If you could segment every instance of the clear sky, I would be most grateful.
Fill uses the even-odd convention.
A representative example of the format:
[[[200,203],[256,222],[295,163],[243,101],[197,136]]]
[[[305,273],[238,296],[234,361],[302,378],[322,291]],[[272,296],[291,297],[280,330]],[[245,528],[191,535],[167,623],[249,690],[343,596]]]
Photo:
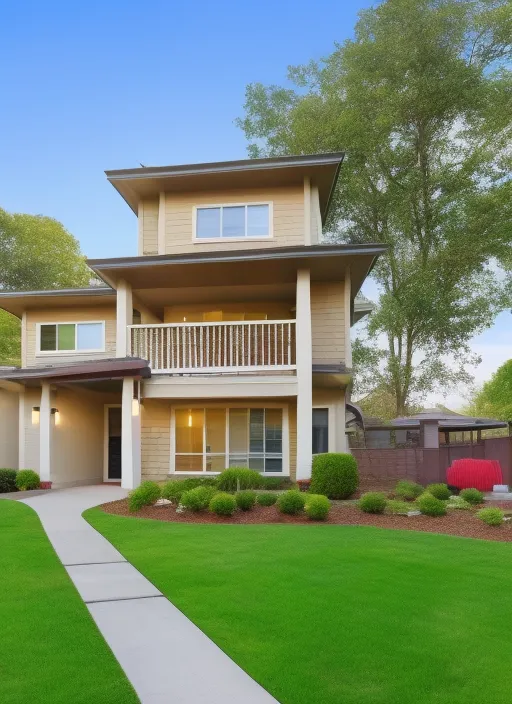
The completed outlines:
[[[47,215],[57,218],[79,239],[83,252],[90,257],[136,255],[136,218],[102,173],[107,169],[233,159],[246,157],[246,139],[233,120],[242,114],[245,86],[252,81],[283,84],[288,64],[299,64],[329,54],[334,44],[351,35],[358,10],[372,3],[365,0],[272,1],[268,0],[172,2],[95,1],[83,2],[19,1],[0,5],[0,83],[3,92],[0,113],[0,206],[6,210]],[[474,343],[485,359],[476,376],[483,380],[512,354],[511,315],[504,312],[494,327]]]

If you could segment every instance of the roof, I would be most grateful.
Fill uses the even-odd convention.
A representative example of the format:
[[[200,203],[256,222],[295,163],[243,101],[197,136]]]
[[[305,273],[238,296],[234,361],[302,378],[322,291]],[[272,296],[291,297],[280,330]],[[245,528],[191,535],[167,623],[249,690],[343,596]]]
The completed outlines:
[[[140,200],[164,192],[179,192],[250,187],[271,187],[298,184],[302,184],[305,176],[310,176],[319,190],[321,214],[324,222],[326,218],[333,193],[344,156],[343,152],[287,156],[207,163],[111,170],[105,172],[109,181],[125,200],[133,211],[137,213]]]
[[[140,358],[127,357],[125,358],[109,358],[83,362],[35,367],[0,369],[0,381],[12,381],[30,385],[37,385],[44,380],[54,382],[61,381],[73,381],[120,378],[125,377],[136,377],[147,378],[152,375],[147,361]]]
[[[110,287],[101,286],[79,289],[65,289],[34,291],[0,292],[0,308],[20,318],[26,309],[43,309],[49,306],[48,298],[57,299],[59,307],[73,307],[81,303],[94,306],[106,305],[111,297],[115,301],[116,292]]]

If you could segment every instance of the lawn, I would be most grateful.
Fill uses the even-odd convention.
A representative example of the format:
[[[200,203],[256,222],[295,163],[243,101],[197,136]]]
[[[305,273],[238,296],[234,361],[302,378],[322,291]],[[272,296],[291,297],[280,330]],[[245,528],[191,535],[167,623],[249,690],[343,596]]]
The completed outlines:
[[[207,525],[177,524],[115,516],[93,509],[84,516],[233,659],[284,704],[396,704],[403,702],[430,704],[510,703],[510,662],[512,658],[512,554],[510,545],[441,535],[352,526],[242,525]]]
[[[97,628],[50,544],[35,512],[26,505],[8,500],[0,500],[0,553],[1,575],[0,620],[0,675],[2,704],[19,704],[24,702],[36,704],[136,704],[139,700]]]

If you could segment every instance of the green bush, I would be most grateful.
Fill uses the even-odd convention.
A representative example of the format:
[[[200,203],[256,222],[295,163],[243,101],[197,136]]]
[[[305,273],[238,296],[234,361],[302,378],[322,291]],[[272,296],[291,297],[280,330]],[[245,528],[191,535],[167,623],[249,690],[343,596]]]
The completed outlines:
[[[323,495],[319,495],[309,494],[306,498],[305,511],[309,519],[316,521],[325,521],[328,516],[331,504],[328,498]]]
[[[157,483],[150,481],[143,481],[139,487],[130,492],[128,499],[129,511],[134,512],[140,510],[143,506],[153,505],[161,496],[161,488]]]
[[[292,515],[300,513],[304,509],[306,498],[302,493],[296,490],[289,490],[280,495],[277,500],[278,507],[281,513]]]
[[[406,515],[412,508],[409,502],[398,500],[387,500],[385,512],[390,514],[397,515]]]
[[[269,477],[261,476],[262,481],[261,488],[268,490],[279,490],[290,486],[290,481],[288,478],[274,477]]]
[[[397,498],[402,499],[408,501],[413,501],[417,498],[424,492],[424,488],[420,485],[416,483],[405,480],[400,480],[397,484],[394,490],[394,494]]]
[[[219,516],[232,516],[236,509],[237,503],[235,497],[231,494],[223,492],[219,492],[212,497],[209,503],[209,510]]]
[[[15,492],[17,489],[16,483],[16,479],[17,471],[13,469],[5,468],[0,468],[0,493]]]
[[[262,506],[272,506],[277,502],[278,498],[278,494],[266,493],[258,493],[256,499],[258,504]]]
[[[263,478],[259,472],[243,467],[233,467],[223,471],[217,479],[217,486],[220,491],[233,491],[248,489],[255,489],[263,487]]]
[[[451,497],[451,492],[446,484],[442,483],[434,483],[429,485],[428,484],[426,491],[431,494],[436,498],[440,500],[447,500]]]
[[[170,501],[174,504],[179,504],[182,494],[186,491],[202,486],[206,486],[211,488],[215,488],[217,483],[217,479],[213,477],[207,477],[203,478],[199,477],[191,477],[181,480],[170,480],[162,487],[162,497]]]
[[[199,486],[183,493],[181,496],[180,502],[185,508],[195,512],[201,511],[207,509],[211,500],[216,493],[215,488],[206,486]]]
[[[483,493],[478,490],[474,488],[467,488],[469,489],[464,489],[460,492],[459,496],[467,502],[473,505],[479,504],[483,502],[484,497]]]
[[[459,496],[452,496],[446,505],[447,509],[452,509],[467,510],[471,509],[471,504]]]
[[[430,516],[441,516],[446,515],[447,510],[445,505],[443,502],[432,495],[426,492],[417,499],[417,504],[418,508],[422,514]]]
[[[379,492],[369,492],[362,495],[358,502],[358,506],[363,512],[375,514],[379,514],[383,513],[386,507],[387,501],[386,494]]]
[[[40,478],[38,474],[34,471],[29,469],[24,469],[16,472],[16,485],[17,489],[21,491],[26,490],[31,490],[38,489],[40,485]]]
[[[504,517],[504,512],[498,508],[490,508],[486,508],[480,509],[477,513],[478,518],[488,525],[491,526],[499,526],[503,523]]]
[[[313,494],[321,494],[326,496],[331,499],[347,499],[357,490],[359,479],[356,459],[351,454],[345,453],[325,453],[316,455],[313,459],[311,484],[310,491]]]
[[[256,502],[256,492],[249,490],[238,492],[235,496],[236,504],[241,510],[246,511],[251,510],[254,506]]]

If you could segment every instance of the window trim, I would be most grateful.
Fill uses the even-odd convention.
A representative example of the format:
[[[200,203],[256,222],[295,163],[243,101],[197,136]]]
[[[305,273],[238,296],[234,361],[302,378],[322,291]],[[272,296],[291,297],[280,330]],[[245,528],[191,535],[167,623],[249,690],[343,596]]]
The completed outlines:
[[[194,244],[203,243],[234,242],[239,242],[266,241],[274,239],[273,222],[273,201],[257,201],[253,202],[239,202],[212,204],[200,204],[192,206],[192,239]],[[197,211],[200,209],[207,209],[233,207],[246,207],[245,223],[247,232],[247,206],[259,206],[266,205],[269,209],[269,226],[268,235],[264,236],[250,236],[246,235],[242,237],[224,237],[204,238],[197,237]],[[221,211],[221,233],[222,231],[222,209]]]
[[[64,321],[44,321],[36,323],[36,356],[61,355],[77,355],[104,352],[106,344],[105,335],[105,320],[92,320]],[[67,325],[71,324],[75,325],[75,350],[41,350],[41,326],[46,325]],[[102,346],[99,348],[83,349],[77,349],[77,332],[79,324],[100,324],[102,327]]]

